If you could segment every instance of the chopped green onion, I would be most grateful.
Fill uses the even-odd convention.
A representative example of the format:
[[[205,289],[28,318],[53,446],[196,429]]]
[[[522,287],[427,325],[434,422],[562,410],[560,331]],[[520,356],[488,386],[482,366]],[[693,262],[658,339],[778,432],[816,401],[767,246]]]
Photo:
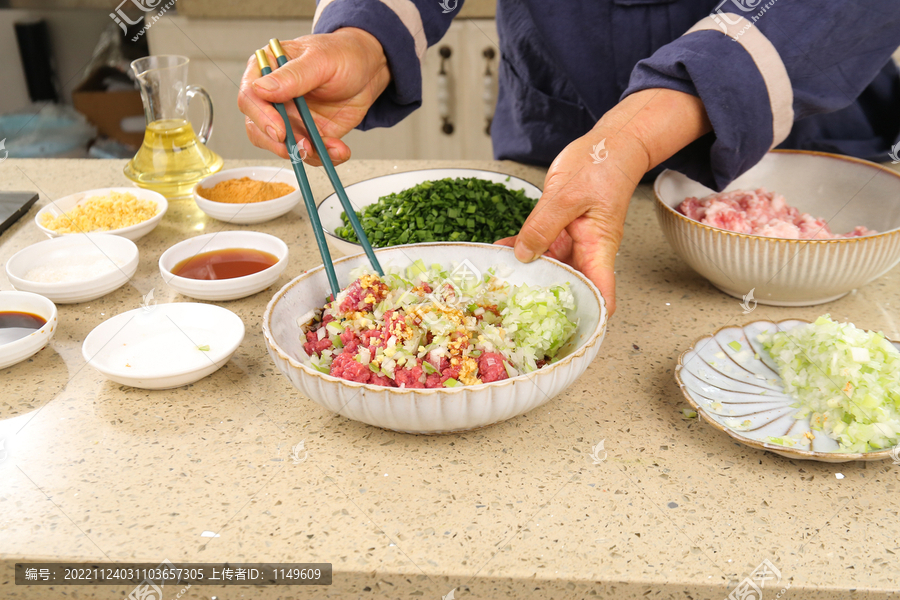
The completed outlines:
[[[206,352],[210,351],[210,346],[208,345],[201,345],[203,346],[198,346],[198,350]]]
[[[729,343],[728,342],[728,346],[734,350],[734,352],[738,352],[742,349],[742,345],[737,341],[733,341]]]
[[[428,181],[397,193],[384,196],[357,213],[361,224],[374,247],[385,247],[413,242],[446,241],[466,241],[492,243],[498,239],[517,233],[537,201],[527,197],[523,190],[512,190],[502,184],[476,178],[447,178],[435,181]],[[337,235],[351,242],[360,243],[345,214],[341,213],[344,226],[335,228]]]

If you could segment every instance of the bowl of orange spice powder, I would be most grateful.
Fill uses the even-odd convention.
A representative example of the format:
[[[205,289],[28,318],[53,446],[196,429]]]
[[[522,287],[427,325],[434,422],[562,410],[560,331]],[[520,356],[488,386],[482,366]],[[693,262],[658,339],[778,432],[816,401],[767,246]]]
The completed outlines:
[[[203,212],[214,219],[233,224],[254,224],[269,221],[284,215],[301,202],[302,197],[298,189],[294,173],[291,169],[259,166],[225,170],[201,180],[195,188],[193,194],[195,202]]]

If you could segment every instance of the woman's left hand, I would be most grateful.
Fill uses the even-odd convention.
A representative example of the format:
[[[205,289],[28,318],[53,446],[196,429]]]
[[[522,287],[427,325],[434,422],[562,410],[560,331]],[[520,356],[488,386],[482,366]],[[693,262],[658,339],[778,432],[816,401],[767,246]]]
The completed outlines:
[[[630,95],[604,116],[588,134],[572,142],[554,160],[546,176],[543,194],[517,236],[500,240],[498,244],[514,246],[516,257],[527,264],[543,253],[567,263],[584,273],[598,288],[606,301],[610,316],[616,310],[614,260],[622,240],[628,205],[638,183],[647,171],[711,129],[703,106],[698,97],[667,89],[649,89]]]

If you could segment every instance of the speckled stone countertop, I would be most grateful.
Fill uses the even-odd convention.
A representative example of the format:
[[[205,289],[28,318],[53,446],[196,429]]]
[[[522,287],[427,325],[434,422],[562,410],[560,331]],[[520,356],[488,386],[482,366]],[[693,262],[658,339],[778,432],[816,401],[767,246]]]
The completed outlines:
[[[259,323],[266,303],[284,283],[320,262],[303,207],[273,222],[251,227],[278,235],[290,245],[290,266],[275,286],[249,298],[222,304],[243,318],[248,335],[227,366],[193,385],[170,391],[145,391],[112,384],[83,361],[80,343],[95,326],[115,314],[138,307],[143,294],[154,287],[158,302],[186,301],[163,284],[156,263],[162,251],[181,239],[225,227],[202,214],[191,201],[174,202],[160,226],[139,242],[142,260],[132,283],[93,303],[59,306],[60,328],[50,346],[23,363],[0,370],[0,437],[6,441],[0,471],[0,589],[3,598],[123,598],[132,590],[121,587],[25,587],[13,585],[13,562],[35,559],[162,562],[332,562],[336,573],[331,587],[192,587],[181,598],[408,598],[438,600],[453,590],[458,599],[692,598],[720,600],[766,559],[779,568],[782,581],[765,589],[764,598],[887,598],[900,587],[899,467],[887,462],[834,465],[795,461],[742,446],[700,421],[681,417],[685,403],[672,376],[677,357],[695,338],[730,322],[746,321],[738,300],[720,293],[678,259],[662,238],[645,185],[632,203],[618,265],[618,309],[597,360],[569,390],[531,413],[476,432],[428,437],[386,432],[332,415],[296,392],[268,358]],[[73,192],[125,183],[122,161],[9,160],[0,165],[0,190],[39,190],[40,205]],[[900,338],[900,275],[896,270],[843,299],[820,308],[757,308],[753,318],[813,318],[824,312]],[[428,162],[359,161],[338,168],[346,183],[385,173],[447,164]],[[0,261],[44,237],[33,223],[35,208],[0,238]],[[463,163],[508,172],[541,185],[544,172],[511,163]],[[311,169],[312,187],[319,200],[331,191],[321,169]],[[296,465],[287,455],[303,439],[309,458]],[[607,454],[597,465],[588,454],[602,440]],[[0,289],[12,289],[3,272]]]

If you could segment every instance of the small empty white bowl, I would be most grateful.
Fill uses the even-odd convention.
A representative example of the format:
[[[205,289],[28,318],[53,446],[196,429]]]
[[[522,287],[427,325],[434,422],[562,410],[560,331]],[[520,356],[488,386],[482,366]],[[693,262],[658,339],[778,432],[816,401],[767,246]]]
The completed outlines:
[[[70,195],[50,203],[42,208],[35,217],[35,222],[40,230],[44,232],[50,238],[76,234],[61,234],[45,227],[41,224],[44,214],[50,213],[57,218],[84,201],[97,196],[106,196],[113,192],[128,193],[141,200],[151,201],[156,203],[158,211],[154,216],[140,223],[127,227],[95,233],[106,233],[120,236],[135,241],[150,233],[159,223],[167,211],[168,203],[164,196],[156,192],[135,187],[111,187],[91,190]]]
[[[100,233],[68,235],[36,243],[18,252],[6,263],[6,271],[11,283],[16,290],[31,292],[41,295],[56,303],[63,304],[86,302],[103,296],[114,291],[126,283],[136,272],[139,261],[139,252],[135,243],[124,237]]]
[[[183,295],[202,300],[221,301],[238,299],[260,292],[276,282],[288,263],[288,247],[283,241],[272,235],[250,231],[224,231],[201,235],[178,243],[166,250],[159,259],[159,267],[164,281],[171,287]],[[181,261],[191,258],[201,253],[232,248],[240,248],[260,250],[274,255],[277,261],[274,265],[260,272],[241,277],[216,280],[200,280],[177,276],[171,272]]]
[[[58,312],[56,306],[49,299],[34,293],[19,291],[1,291],[0,296],[0,312],[20,312],[34,314],[46,320],[45,325],[25,337],[6,344],[0,345],[0,368],[8,367],[24,360],[37,353],[47,345],[55,334],[58,323]]]
[[[82,349],[83,356],[90,365],[112,381],[125,385],[146,389],[169,389],[193,383],[214,372],[227,362],[242,342],[245,332],[243,321],[231,311],[214,305],[195,303],[171,303],[138,308],[115,316],[98,325],[85,339]]]
[[[256,224],[272,220],[285,214],[299,204],[302,199],[294,172],[288,168],[258,166],[225,170],[205,178],[194,188],[193,195],[195,202],[204,213],[215,219],[233,224]],[[240,204],[213,201],[200,196],[197,191],[201,187],[210,188],[223,181],[244,177],[265,182],[284,183],[293,187],[294,191],[284,196],[266,201]]]

